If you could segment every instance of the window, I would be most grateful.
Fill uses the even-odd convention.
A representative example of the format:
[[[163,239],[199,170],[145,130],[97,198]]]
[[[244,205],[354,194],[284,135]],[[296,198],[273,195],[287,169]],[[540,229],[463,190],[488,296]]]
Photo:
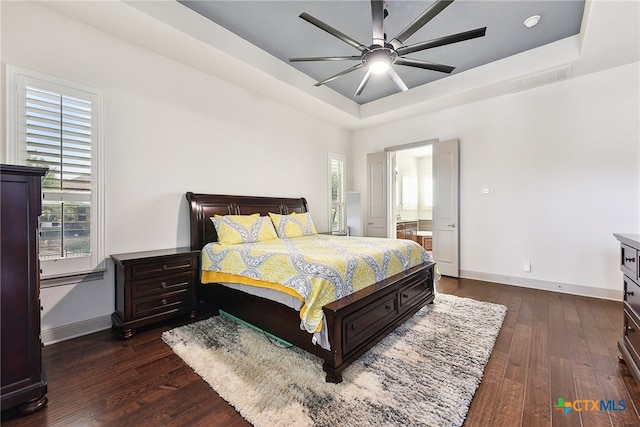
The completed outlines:
[[[329,167],[329,215],[330,225],[329,229],[331,232],[344,233],[346,229],[345,196],[346,179],[345,178],[345,156],[333,153],[329,153],[328,163]]]
[[[42,182],[43,198],[42,214],[40,218],[40,256],[43,278],[81,273],[95,269],[104,258],[102,231],[102,153],[101,148],[102,96],[99,91],[37,73],[8,66],[7,79],[9,99],[8,106],[8,160],[18,164],[45,167],[49,169]]]

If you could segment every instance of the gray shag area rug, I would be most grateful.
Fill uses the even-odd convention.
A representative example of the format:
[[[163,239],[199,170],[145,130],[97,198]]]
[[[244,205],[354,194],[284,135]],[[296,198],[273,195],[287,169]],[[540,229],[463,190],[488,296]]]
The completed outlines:
[[[253,426],[462,426],[469,406],[481,379],[506,313],[505,306],[437,293],[434,303],[425,307],[344,371],[342,384],[326,384],[321,359],[297,348],[286,348],[254,330],[220,315],[163,333],[162,339],[225,400],[231,404]]]

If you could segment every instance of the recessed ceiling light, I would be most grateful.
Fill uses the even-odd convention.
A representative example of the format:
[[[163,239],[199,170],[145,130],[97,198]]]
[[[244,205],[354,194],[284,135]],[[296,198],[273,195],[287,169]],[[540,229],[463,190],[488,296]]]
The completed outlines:
[[[529,17],[524,21],[524,25],[528,28],[535,27],[533,26],[537,25],[541,17],[539,16],[541,15],[534,15]]]

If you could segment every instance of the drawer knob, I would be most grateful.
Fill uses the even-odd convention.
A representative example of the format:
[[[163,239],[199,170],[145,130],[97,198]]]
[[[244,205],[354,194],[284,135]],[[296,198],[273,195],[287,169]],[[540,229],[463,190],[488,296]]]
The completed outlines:
[[[168,267],[165,263],[162,267],[163,270],[167,270],[168,268]]]
[[[160,286],[162,287],[160,288],[164,288],[163,289],[167,287],[167,286],[166,282],[162,281],[164,282],[161,282]]]
[[[389,310],[393,307],[389,304],[386,304],[385,307],[385,309]]]
[[[635,262],[635,258],[633,257],[625,257],[624,260],[626,262]]]
[[[405,294],[402,294],[402,297],[405,298],[409,298],[409,295]]]
[[[163,299],[162,298],[161,303],[163,306],[167,304],[167,300],[166,299]]]
[[[630,326],[626,326],[624,329],[624,333],[629,334],[629,333],[633,333],[634,331],[634,329]]]
[[[625,295],[628,296],[634,296],[634,291],[625,291]]]
[[[357,325],[356,324],[352,324],[351,326],[351,330],[355,331],[357,329]]]

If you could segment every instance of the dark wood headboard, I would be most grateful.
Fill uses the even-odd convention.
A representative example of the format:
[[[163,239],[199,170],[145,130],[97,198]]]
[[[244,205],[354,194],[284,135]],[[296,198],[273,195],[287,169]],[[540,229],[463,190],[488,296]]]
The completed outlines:
[[[308,206],[305,198],[287,198],[265,197],[200,194],[187,192],[186,197],[189,203],[190,209],[191,249],[200,250],[206,243],[217,241],[217,235],[211,219],[215,214],[222,215],[248,215],[256,213],[264,216],[270,213],[288,214],[294,212],[301,213],[308,212]]]

